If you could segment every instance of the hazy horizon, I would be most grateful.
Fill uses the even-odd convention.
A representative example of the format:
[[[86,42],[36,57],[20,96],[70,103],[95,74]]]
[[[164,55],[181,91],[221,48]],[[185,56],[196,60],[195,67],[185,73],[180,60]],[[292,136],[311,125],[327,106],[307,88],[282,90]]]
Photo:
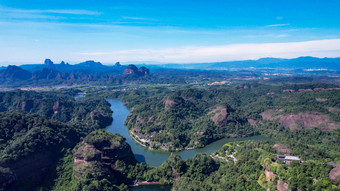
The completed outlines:
[[[0,25],[2,29],[0,33],[0,65],[41,63],[46,57],[57,62],[64,60],[73,64],[88,60],[94,60],[105,63],[123,62],[188,63],[221,62],[226,61],[256,59],[267,57],[291,58],[303,56],[324,57],[340,57],[340,13],[337,8],[340,7],[340,2],[335,0],[310,2],[306,0],[296,2],[291,0],[270,2],[266,1],[255,1],[248,0],[236,2],[214,1],[154,1],[150,0],[142,1],[127,0],[107,1],[98,1],[88,0],[80,2],[34,0],[29,2],[21,1],[8,1],[0,2]]]
[[[261,59],[265,59],[269,58],[276,59],[296,59],[302,57],[312,57],[321,59],[326,58],[334,59],[335,58],[340,58],[340,57],[326,57],[308,56],[301,56],[297,57],[286,58],[274,57],[263,57],[256,59],[251,59],[231,60],[227,61],[211,62],[197,62],[185,63],[165,62],[145,61],[131,61],[125,62],[115,61],[110,63],[108,62],[102,62],[99,60],[86,60],[78,62],[71,62],[63,60],[59,60],[55,61],[51,59],[51,61],[55,64],[59,64],[63,61],[71,65],[74,65],[82,63],[88,61],[100,62],[102,64],[106,66],[112,66],[116,64],[118,62],[122,65],[136,64],[137,65],[155,65],[153,66],[162,65],[173,64],[184,65],[197,64],[222,63],[227,62],[242,61],[253,60],[255,61]],[[14,65],[18,66],[25,65],[29,65],[44,64],[45,59],[38,63],[11,63],[6,65],[5,63],[0,63],[0,67],[6,67],[10,65]],[[50,58],[45,58],[48,59]]]

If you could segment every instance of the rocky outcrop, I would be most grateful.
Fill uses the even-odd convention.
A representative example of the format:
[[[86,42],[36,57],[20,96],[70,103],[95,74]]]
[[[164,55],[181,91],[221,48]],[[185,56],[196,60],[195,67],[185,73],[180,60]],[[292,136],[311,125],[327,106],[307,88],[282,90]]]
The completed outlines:
[[[297,114],[286,115],[280,116],[279,120],[282,125],[286,128],[288,128],[291,130],[300,129],[303,127],[306,129],[311,129],[315,127],[319,128],[322,130],[326,130],[326,131],[335,129],[340,128],[340,124],[331,120],[329,116],[318,112],[301,112]]]
[[[136,66],[131,64],[132,65],[126,66],[128,67],[124,70],[123,75],[126,76],[148,76],[150,72],[149,73],[149,69],[143,66],[142,67],[138,69]]]
[[[45,59],[44,64],[44,68],[55,69],[56,67],[53,62],[49,59]]]
[[[165,109],[166,109],[175,105],[176,105],[175,101],[171,99],[168,98],[170,97],[167,97],[164,102],[164,105]]]
[[[39,71],[34,73],[32,78],[34,79],[41,80],[46,80],[57,79],[61,79],[63,75],[63,74],[58,71],[51,69],[47,68],[43,68],[42,71]]]
[[[139,68],[138,71],[140,76],[148,76],[149,74],[149,69],[143,66]]]
[[[324,131],[329,131],[334,130],[340,128],[340,123],[332,120],[329,116],[323,113],[317,112],[301,112],[294,114],[279,114],[284,110],[268,110],[261,113],[262,118],[266,120],[278,120],[284,127],[293,130],[305,128],[303,129],[309,129],[318,128]]]
[[[266,169],[265,171],[266,181],[272,181],[274,176],[274,173],[273,172]]]
[[[100,179],[106,177],[110,177],[112,182],[116,182],[120,179],[119,174],[121,170],[120,167],[122,164],[127,165],[134,164],[137,162],[131,150],[130,146],[126,143],[124,138],[117,134],[113,134],[102,130],[98,130],[91,133],[85,137],[83,142],[79,144],[79,147],[73,155],[74,159],[74,173],[77,180],[81,178],[86,172],[92,174],[92,176],[97,176],[95,171],[99,170],[102,172],[100,176],[96,178]]]
[[[211,118],[211,119],[217,126],[221,127],[226,125],[227,123],[227,117],[228,115],[227,108],[223,107],[218,107],[216,108],[207,115],[212,115]]]
[[[339,161],[336,165],[336,167],[331,170],[329,174],[329,178],[332,180],[336,180],[340,178],[340,163]]]
[[[288,188],[288,184],[280,180],[278,180],[277,185],[277,190],[280,191],[292,191]]]
[[[128,65],[130,66],[126,66],[128,67],[124,70],[123,75],[126,75],[124,76],[129,75],[138,75],[138,68],[134,65]]]
[[[21,100],[23,101],[19,101],[16,107],[17,110],[26,111],[24,112],[29,112],[33,107],[34,101],[32,100]]]
[[[74,165],[75,167],[73,171],[74,171],[75,177],[77,180],[84,175],[84,169],[90,168],[90,162],[93,161],[100,160],[101,158],[101,152],[98,150],[92,145],[86,144],[88,143],[83,143],[77,150],[73,155],[74,159]]]
[[[57,114],[59,112],[60,108],[60,102],[58,101],[54,103],[56,104],[53,105],[53,110],[54,114]]]
[[[117,67],[121,67],[122,65],[121,66],[120,62],[116,62],[114,66]]]
[[[44,64],[44,65],[48,66],[52,66],[55,64],[49,59],[45,59]]]

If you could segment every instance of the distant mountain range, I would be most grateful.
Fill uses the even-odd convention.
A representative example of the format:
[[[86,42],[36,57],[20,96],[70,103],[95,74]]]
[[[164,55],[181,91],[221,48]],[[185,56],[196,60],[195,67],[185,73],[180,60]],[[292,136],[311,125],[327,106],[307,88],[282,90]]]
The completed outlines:
[[[325,58],[303,57],[291,59],[269,58],[263,58],[256,60],[233,61],[227,62],[206,63],[178,64],[149,65],[145,64],[136,66],[132,64],[127,66],[122,65],[118,62],[114,65],[109,66],[92,60],[73,65],[68,64],[63,61],[59,64],[55,64],[50,59],[46,59],[43,64],[30,64],[18,66],[11,65],[7,67],[0,67],[0,85],[6,86],[35,85],[66,84],[81,83],[100,83],[104,84],[111,83],[118,84],[139,80],[145,76],[150,76],[150,68],[153,72],[152,77],[159,79],[158,77],[165,79],[171,78],[175,79],[178,74],[184,77],[197,74],[193,73],[200,71],[203,73],[226,71],[254,72],[267,73],[283,73],[287,72],[291,74],[309,74],[311,73],[321,75],[334,74],[338,75],[340,72],[340,58]]]
[[[68,72],[77,71],[81,70],[86,73],[96,73],[115,74],[122,73],[122,72],[125,68],[125,66],[122,66],[118,61],[114,66],[110,66],[104,65],[102,63],[91,60],[80,63],[79,64],[71,65],[63,61],[59,64],[54,64],[50,59],[46,59],[43,64],[32,64],[22,65],[19,67],[30,72],[33,72],[40,71],[44,68],[55,70],[62,72]]]
[[[89,61],[83,62],[75,65],[71,65],[62,61],[60,64],[54,64],[50,59],[46,59],[43,64],[34,64],[17,66],[13,65],[9,65],[8,67],[3,67],[0,71],[0,83],[5,83],[9,84],[17,82],[23,82],[20,84],[37,84],[37,82],[45,81],[46,82],[54,82],[58,81],[58,83],[69,82],[78,82],[85,83],[91,81],[111,81],[111,82],[128,80],[132,78],[137,78],[149,75],[149,71],[146,67],[142,67],[138,69],[135,65],[123,66],[118,62],[112,66],[106,66],[100,63],[101,62]]]
[[[299,57],[293,59],[271,58],[263,58],[256,60],[231,61],[225,62],[203,63],[181,64],[173,64],[153,65],[153,67],[180,69],[190,69],[211,70],[227,70],[250,69],[274,69],[297,70],[321,70],[319,69],[327,70],[340,71],[340,58],[327,58],[305,57]]]

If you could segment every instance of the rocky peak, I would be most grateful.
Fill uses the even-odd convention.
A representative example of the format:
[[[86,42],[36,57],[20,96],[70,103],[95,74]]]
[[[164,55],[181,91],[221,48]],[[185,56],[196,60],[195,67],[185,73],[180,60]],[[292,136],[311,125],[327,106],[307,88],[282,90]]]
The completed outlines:
[[[145,67],[144,66],[138,69],[135,65],[131,64],[132,65],[127,66],[127,68],[125,69],[123,74],[124,76],[129,75],[140,76],[144,76],[149,75],[149,69],[148,69]]]
[[[128,65],[126,69],[124,70],[123,75],[138,75],[138,68],[134,65],[130,64],[132,65]]]
[[[139,71],[139,75],[141,76],[145,76],[149,75],[149,69],[143,66],[141,67],[140,67],[138,71]]]
[[[49,59],[45,59],[44,64],[47,66],[52,66],[55,64]]]
[[[63,60],[60,64],[61,66],[65,66],[66,65],[64,61]]]
[[[121,67],[122,65],[121,66],[120,62],[116,62],[114,66],[117,67]]]

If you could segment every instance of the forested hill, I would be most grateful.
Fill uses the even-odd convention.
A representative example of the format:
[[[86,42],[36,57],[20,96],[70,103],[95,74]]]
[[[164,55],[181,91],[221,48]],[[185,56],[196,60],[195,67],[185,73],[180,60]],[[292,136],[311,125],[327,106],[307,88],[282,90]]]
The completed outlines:
[[[11,112],[7,113],[0,113],[0,188],[6,188],[9,190],[29,190],[41,184],[51,172],[51,168],[55,168],[58,158],[62,156],[62,150],[72,149],[79,140],[80,136],[75,126],[69,125],[55,121],[49,120],[43,117],[36,115],[25,114],[16,112]]]
[[[105,127],[112,122],[112,112],[110,108],[110,104],[104,99],[91,97],[92,98],[83,97],[85,98],[74,99],[73,94],[67,94],[60,92],[43,92],[27,91],[15,90],[17,91],[0,92],[0,112],[9,111],[19,111],[27,113],[33,113],[55,120],[71,124],[75,124],[82,127],[84,132],[89,132],[96,129]]]
[[[0,92],[0,175],[1,179],[0,184],[0,188],[8,188],[8,190],[31,190],[46,183],[46,187],[52,186],[58,164],[65,155],[69,154],[76,144],[80,142],[80,138],[85,136],[94,130],[107,127],[112,121],[112,111],[108,102],[102,98],[86,97],[74,99],[77,90],[69,90],[41,92],[15,90],[17,91]]]
[[[195,88],[179,90],[137,90],[129,92],[116,92],[114,96],[121,98],[131,110],[126,122],[131,134],[138,140],[143,140],[142,144],[153,149],[162,149],[166,150],[190,148],[195,147],[202,147],[213,141],[226,137],[240,137],[253,135],[262,132],[258,129],[265,129],[274,123],[277,128],[284,128],[292,130],[304,128],[306,129],[319,128],[326,131],[337,129],[340,125],[339,110],[334,108],[340,108],[338,100],[340,99],[339,88],[333,85],[323,84],[272,86],[253,83],[251,84],[245,84],[234,87],[225,87]]]

